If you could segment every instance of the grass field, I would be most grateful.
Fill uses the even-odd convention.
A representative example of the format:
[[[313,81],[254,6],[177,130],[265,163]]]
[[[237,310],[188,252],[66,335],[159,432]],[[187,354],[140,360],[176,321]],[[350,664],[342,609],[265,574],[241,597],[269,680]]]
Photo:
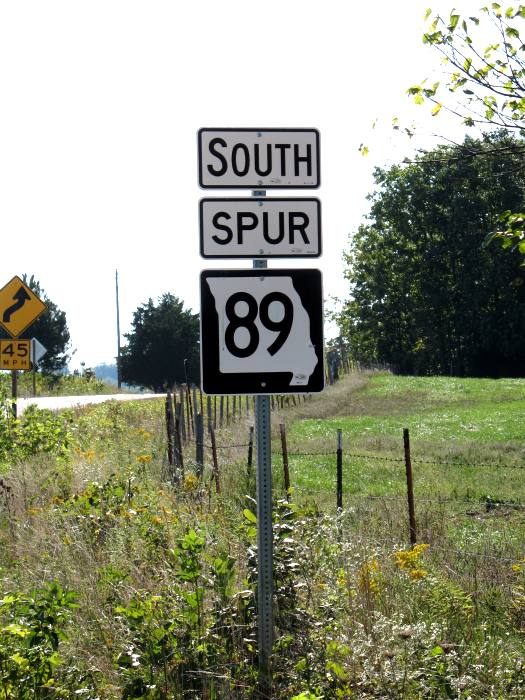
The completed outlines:
[[[378,496],[402,494],[405,487],[403,428],[409,428],[416,490],[420,497],[492,498],[519,501],[525,498],[521,468],[525,468],[525,380],[504,380],[400,377],[387,374],[370,376],[368,383],[350,389],[344,400],[343,415],[296,420],[288,431],[289,452],[321,453],[321,457],[296,455],[289,458],[295,486],[300,492],[335,492],[335,457],[337,428],[342,430],[344,439],[344,484],[346,493]],[[325,398],[314,398],[307,407],[307,414],[316,411],[317,402],[322,415]],[[347,379],[335,391],[343,391]]]
[[[512,700],[525,697],[525,443],[524,431],[525,381],[396,377],[389,374],[350,374],[320,395],[273,413],[275,524],[274,553],[275,609],[274,699],[292,700],[455,698],[459,700]],[[59,413],[29,411],[17,425],[7,415],[0,423],[0,575],[4,592],[0,604],[0,698],[23,700],[59,698],[173,700],[177,698],[240,699],[260,697],[257,692],[256,586],[254,478],[247,479],[247,436],[254,416],[245,414],[217,431],[221,494],[216,494],[206,437],[204,481],[197,480],[193,438],[184,446],[184,472],[175,482],[168,464],[163,401],[112,404]],[[418,546],[409,546],[402,428],[411,430]],[[335,493],[336,429],[343,430],[344,509],[337,513]],[[284,500],[278,423],[286,424],[293,495]]]

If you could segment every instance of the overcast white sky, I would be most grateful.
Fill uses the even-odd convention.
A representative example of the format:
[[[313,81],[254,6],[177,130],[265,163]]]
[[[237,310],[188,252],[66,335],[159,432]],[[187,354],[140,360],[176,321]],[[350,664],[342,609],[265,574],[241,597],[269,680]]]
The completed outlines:
[[[346,296],[342,256],[351,234],[367,211],[366,194],[372,188],[371,169],[400,160],[408,150],[387,127],[393,116],[415,115],[422,124],[429,110],[419,107],[415,113],[405,89],[424,78],[438,62],[436,54],[421,42],[426,2],[381,0],[371,3],[299,0],[266,0],[260,4],[243,0],[204,0],[188,3],[149,0],[33,1],[0,3],[0,287],[17,274],[34,274],[51,299],[65,311],[76,353],[70,367],[112,362],[116,353],[115,270],[119,271],[121,332],[129,331],[133,311],[141,304],[168,291],[182,299],[187,307],[199,312],[198,282],[200,269],[251,266],[249,262],[205,261],[199,255],[198,200],[215,194],[198,188],[196,131],[201,127],[314,127],[320,130],[322,185],[318,191],[273,191],[274,196],[318,196],[323,206],[323,257],[310,261],[294,261],[297,267],[320,267],[323,272],[325,298]],[[449,12],[454,2],[428,2],[432,8]],[[357,152],[360,142],[370,143],[371,155],[365,159]],[[464,1],[454,5],[474,12],[483,3]],[[249,191],[218,191],[215,196],[249,196]],[[430,129],[443,132],[445,127],[427,117]],[[287,267],[285,260],[271,260],[270,267]]]

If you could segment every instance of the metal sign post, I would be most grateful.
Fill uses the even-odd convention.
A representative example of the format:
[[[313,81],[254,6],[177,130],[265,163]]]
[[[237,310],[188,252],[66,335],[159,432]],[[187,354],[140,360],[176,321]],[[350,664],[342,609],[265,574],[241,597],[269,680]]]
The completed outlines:
[[[257,395],[255,406],[256,452],[257,457],[256,466],[257,537],[258,565],[258,579],[257,598],[258,620],[259,676],[259,689],[262,697],[271,697],[272,677],[270,660],[273,643],[273,546],[271,446],[271,404],[269,395]],[[253,259],[253,269],[267,269],[267,259]],[[265,197],[265,191],[252,191],[253,197]]]

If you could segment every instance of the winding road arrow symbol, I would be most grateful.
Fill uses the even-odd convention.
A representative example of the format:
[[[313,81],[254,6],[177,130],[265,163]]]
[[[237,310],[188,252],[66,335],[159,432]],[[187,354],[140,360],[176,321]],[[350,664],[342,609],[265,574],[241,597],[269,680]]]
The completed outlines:
[[[31,299],[25,288],[21,286],[12,298],[17,300],[15,303],[6,309],[4,311],[2,319],[4,323],[8,323],[10,321],[12,314],[21,308],[25,303]]]

